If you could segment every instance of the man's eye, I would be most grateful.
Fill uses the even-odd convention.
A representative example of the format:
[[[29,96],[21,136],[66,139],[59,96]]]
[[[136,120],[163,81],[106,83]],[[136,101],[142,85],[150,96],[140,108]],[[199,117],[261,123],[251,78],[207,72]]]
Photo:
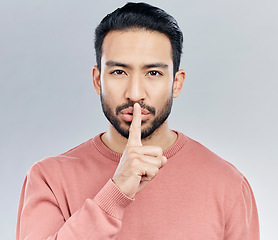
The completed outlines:
[[[115,71],[111,72],[111,74],[119,75],[123,75],[125,72],[122,70],[113,70]]]
[[[156,71],[151,71],[147,73],[151,76],[155,76],[162,75],[160,72]]]

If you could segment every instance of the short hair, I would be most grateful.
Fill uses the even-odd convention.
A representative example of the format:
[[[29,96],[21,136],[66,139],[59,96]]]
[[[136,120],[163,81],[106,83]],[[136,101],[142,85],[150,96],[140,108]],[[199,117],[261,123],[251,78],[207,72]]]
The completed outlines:
[[[173,68],[174,74],[179,70],[180,63],[182,51],[183,40],[183,36],[182,32],[179,27],[177,21],[170,15],[161,9],[145,3],[133,3],[129,2],[122,7],[117,9],[103,18],[103,19],[97,27],[95,31],[95,44],[96,60],[98,69],[101,70],[101,65],[102,45],[105,37],[110,31],[117,30],[125,30],[137,28],[144,29],[152,31],[156,31],[166,35],[169,39],[171,43],[172,51]]]

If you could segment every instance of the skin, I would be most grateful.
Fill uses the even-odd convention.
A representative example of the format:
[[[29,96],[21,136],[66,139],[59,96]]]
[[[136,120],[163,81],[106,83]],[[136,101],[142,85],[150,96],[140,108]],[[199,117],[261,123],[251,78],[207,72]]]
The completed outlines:
[[[102,135],[102,140],[111,150],[123,154],[119,164],[112,179],[117,186],[129,197],[133,198],[137,192],[141,191],[146,185],[150,181],[158,174],[160,168],[164,166],[167,161],[166,157],[162,155],[163,150],[167,149],[176,141],[177,135],[169,129],[167,120],[149,136],[141,140],[141,132],[147,129],[152,125],[152,121],[160,114],[165,107],[167,100],[178,97],[181,91],[185,77],[185,72],[181,69],[173,77],[173,65],[171,47],[171,43],[167,36],[157,32],[140,29],[122,31],[110,31],[104,39],[102,47],[101,73],[95,65],[92,72],[94,87],[97,93],[102,95],[102,97],[120,123],[120,127],[130,132],[128,138],[122,136],[110,122],[108,132]],[[129,107],[129,111],[134,115],[116,114],[116,107],[129,102],[135,103],[133,107]],[[155,114],[141,108],[138,103],[147,105],[156,109]]]

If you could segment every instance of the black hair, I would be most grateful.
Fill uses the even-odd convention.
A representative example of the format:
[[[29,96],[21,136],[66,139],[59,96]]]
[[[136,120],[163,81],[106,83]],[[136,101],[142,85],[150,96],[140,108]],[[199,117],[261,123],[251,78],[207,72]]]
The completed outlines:
[[[152,31],[156,31],[166,35],[169,39],[171,43],[174,72],[174,75],[179,69],[180,62],[182,51],[183,35],[178,25],[176,20],[170,15],[163,10],[145,3],[132,3],[130,2],[122,7],[117,9],[103,18],[103,19],[97,27],[95,31],[95,46],[96,58],[97,66],[100,71],[101,65],[102,44],[105,37],[110,31],[117,30],[126,30],[135,28],[144,29]]]

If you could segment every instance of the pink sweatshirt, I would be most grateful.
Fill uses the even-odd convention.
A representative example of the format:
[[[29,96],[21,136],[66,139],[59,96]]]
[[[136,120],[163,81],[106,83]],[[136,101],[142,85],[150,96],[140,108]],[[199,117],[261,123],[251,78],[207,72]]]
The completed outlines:
[[[63,154],[54,157],[50,157],[36,163],[29,171],[24,182],[19,205],[16,239],[49,240],[55,239],[72,240],[111,239],[128,240],[145,239],[160,240],[164,239],[183,240],[259,240],[259,229],[257,209],[252,191],[245,177],[232,165],[219,157],[200,144],[178,132],[178,138],[174,145],[163,152],[168,159],[167,164],[160,170],[158,175],[140,192],[136,194],[135,199],[131,199],[124,195],[111,180],[120,159],[121,155],[112,151],[103,144],[99,135]]]

